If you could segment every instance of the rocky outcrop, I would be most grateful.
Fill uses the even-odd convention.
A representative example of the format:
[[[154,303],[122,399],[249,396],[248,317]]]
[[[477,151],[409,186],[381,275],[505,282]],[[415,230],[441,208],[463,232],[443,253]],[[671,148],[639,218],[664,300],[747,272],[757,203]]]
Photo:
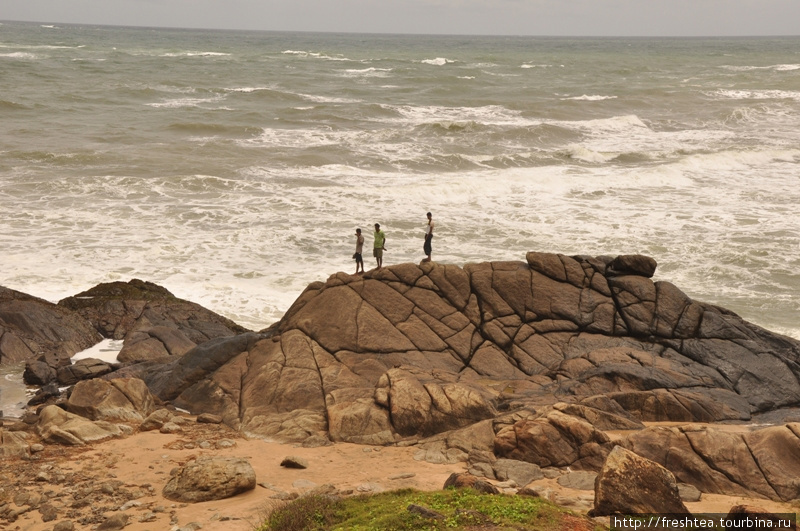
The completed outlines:
[[[21,362],[39,359],[51,367],[58,367],[68,363],[71,356],[99,342],[102,338],[90,322],[73,312],[41,299],[0,286],[0,364]]]
[[[187,503],[193,503],[223,499],[254,489],[256,485],[256,474],[247,459],[237,458],[203,457],[194,460],[175,471],[163,490],[164,497],[170,500]]]
[[[799,342],[762,330],[725,310],[692,300],[671,283],[651,280],[656,262],[642,256],[594,257],[528,253],[526,262],[498,262],[458,266],[430,263],[398,265],[356,276],[340,273],[308,287],[279,323],[260,334],[247,334],[205,342],[172,362],[150,361],[123,369],[125,375],[141,377],[156,396],[196,413],[209,412],[250,435],[294,441],[322,435],[332,440],[376,444],[423,438],[494,418],[495,448],[498,455],[540,464],[598,469],[610,448],[604,430],[642,428],[641,421],[695,421],[746,420],[756,413],[800,403]]]
[[[120,362],[134,362],[182,355],[198,344],[220,337],[228,337],[248,331],[232,321],[191,302],[176,297],[165,288],[149,282],[134,279],[128,282],[116,282],[100,284],[82,293],[59,301],[59,306],[72,310],[93,324],[104,337],[114,339],[124,339],[124,345],[118,357]]]
[[[754,431],[734,431],[718,427],[653,427],[628,436],[622,443],[626,448],[663,466],[671,471],[679,481],[694,486],[704,493],[737,495],[751,495],[787,501],[800,498],[800,432],[800,423],[792,423],[781,426],[768,427]]]
[[[670,472],[661,466],[617,445],[610,453],[595,481],[595,497],[594,506],[589,514],[593,516],[649,514],[689,515],[689,512],[681,500],[675,478]]]

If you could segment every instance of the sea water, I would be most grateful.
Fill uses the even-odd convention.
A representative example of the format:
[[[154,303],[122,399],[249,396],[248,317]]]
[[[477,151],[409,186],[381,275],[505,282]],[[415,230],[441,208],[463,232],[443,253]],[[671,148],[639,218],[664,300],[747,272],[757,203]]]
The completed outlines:
[[[372,225],[379,222],[387,235],[385,265],[420,261],[427,211],[436,222],[432,259],[452,264],[498,260],[523,260],[527,251],[596,255],[643,253],[659,261],[656,279],[671,281],[693,298],[729,308],[761,326],[800,339],[800,226],[796,212],[800,196],[800,38],[547,38],[242,32],[6,23],[0,24],[0,285],[56,302],[102,282],[137,278],[153,282],[254,330],[277,321],[307,285],[339,271],[354,272],[355,228],[366,234],[365,263],[371,268]]]

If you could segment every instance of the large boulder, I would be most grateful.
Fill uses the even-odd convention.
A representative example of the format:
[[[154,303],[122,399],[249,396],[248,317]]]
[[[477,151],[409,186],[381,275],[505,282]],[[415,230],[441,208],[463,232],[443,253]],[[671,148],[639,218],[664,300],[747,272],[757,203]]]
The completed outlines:
[[[37,432],[42,439],[47,442],[72,446],[80,446],[90,443],[121,436],[123,432],[116,425],[106,421],[92,421],[80,416],[66,411],[55,405],[48,405],[41,410],[36,427]]]
[[[142,380],[130,378],[116,378],[109,381],[96,379],[79,382],[74,388],[66,404],[67,410],[71,412],[91,420],[122,421],[141,421],[151,413],[154,408],[154,399],[146,385]]]
[[[648,513],[682,515],[688,515],[689,512],[681,500],[675,478],[667,469],[617,445],[609,454],[595,481],[595,496],[594,507],[590,512],[590,516],[604,516],[617,514],[628,515]]]
[[[202,457],[192,461],[175,471],[163,490],[163,496],[168,499],[179,502],[188,503],[194,503],[228,498],[255,488],[256,484],[256,477],[253,468],[245,458]]]
[[[53,367],[69,363],[69,358],[76,353],[86,349],[99,342],[102,338],[89,321],[77,313],[44,300],[0,286],[0,364],[40,360]]]

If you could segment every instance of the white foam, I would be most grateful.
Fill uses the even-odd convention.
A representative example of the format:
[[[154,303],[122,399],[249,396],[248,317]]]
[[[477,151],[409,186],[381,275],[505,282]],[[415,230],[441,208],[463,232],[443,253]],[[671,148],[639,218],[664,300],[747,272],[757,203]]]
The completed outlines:
[[[38,56],[35,54],[27,52],[12,52],[0,54],[0,57],[3,57],[13,59],[33,60],[38,59]]]
[[[99,359],[108,363],[114,363],[117,361],[117,357],[122,348],[123,344],[123,340],[104,339],[93,346],[77,353],[71,358],[73,363],[78,360],[90,358]]]
[[[426,59],[421,61],[421,63],[436,66],[442,66],[455,63],[456,61],[441,57],[438,57],[434,59]]]
[[[717,97],[725,99],[752,99],[761,100],[788,99],[800,101],[800,91],[770,90],[725,89],[720,89],[707,94],[713,97]]]
[[[589,101],[602,101],[612,99],[617,99],[617,96],[590,95],[583,94],[585,95],[570,97],[564,97],[560,99],[564,100],[568,100]]]

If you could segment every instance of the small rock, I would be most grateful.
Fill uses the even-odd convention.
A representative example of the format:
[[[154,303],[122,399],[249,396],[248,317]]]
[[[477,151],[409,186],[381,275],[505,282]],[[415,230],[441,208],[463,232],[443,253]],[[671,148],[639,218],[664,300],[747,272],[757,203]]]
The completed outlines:
[[[431,519],[442,520],[445,518],[444,515],[433,510],[416,504],[410,504],[407,508],[408,512],[418,515],[424,518]]]
[[[207,413],[202,413],[196,419],[198,423],[215,424],[222,424],[222,417],[213,414]]]
[[[64,520],[55,524],[53,531],[74,531],[74,523],[69,520]]]
[[[388,477],[389,480],[395,480],[408,479],[416,476],[416,474],[414,473],[403,473],[394,475]]]
[[[102,523],[97,527],[97,531],[117,531],[123,529],[127,525],[129,517],[126,513],[117,513],[108,518]]]
[[[598,473],[583,471],[574,471],[558,477],[557,482],[563,487],[580,490],[594,490],[595,481]]]
[[[299,489],[309,489],[313,488],[317,486],[317,484],[311,481],[303,479],[300,479],[293,482],[292,486]]]
[[[38,453],[44,451],[45,448],[43,444],[35,443],[30,445],[30,449],[31,453]]]
[[[303,458],[296,456],[286,456],[279,465],[286,468],[300,469],[304,469],[308,468],[308,462]]]
[[[218,449],[231,448],[235,446],[236,445],[235,441],[228,439],[222,439],[216,442],[216,448]]]
[[[683,483],[678,483],[678,492],[680,497],[682,501],[687,502],[697,502],[701,500],[702,495],[701,491],[692,485]]]
[[[168,434],[182,432],[182,427],[175,423],[170,421],[163,424],[160,429],[159,428],[160,433]]]

